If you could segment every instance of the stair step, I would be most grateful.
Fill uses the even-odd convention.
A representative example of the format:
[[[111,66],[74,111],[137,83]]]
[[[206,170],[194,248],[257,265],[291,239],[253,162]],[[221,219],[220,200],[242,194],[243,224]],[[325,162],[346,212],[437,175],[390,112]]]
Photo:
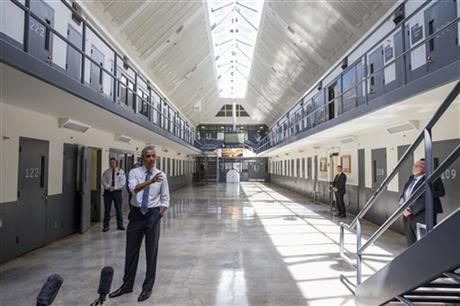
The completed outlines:
[[[430,283],[423,286],[423,287],[427,287],[446,288],[460,288],[460,284],[452,279],[448,278],[438,278]]]
[[[408,294],[409,295],[424,296],[451,296],[460,297],[460,289],[454,288],[448,288],[450,289],[442,288],[420,288],[415,290]]]
[[[409,300],[413,302],[417,302],[436,303],[458,303],[460,302],[460,298],[458,297],[440,297],[434,296],[436,297],[424,296],[417,296],[405,295],[404,297]]]

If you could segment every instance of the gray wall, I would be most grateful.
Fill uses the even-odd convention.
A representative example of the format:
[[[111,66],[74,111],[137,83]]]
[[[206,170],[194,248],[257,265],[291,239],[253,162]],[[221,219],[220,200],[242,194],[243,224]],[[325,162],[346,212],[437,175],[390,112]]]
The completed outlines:
[[[0,264],[21,255],[19,252],[20,239],[19,234],[19,226],[21,226],[21,220],[18,220],[18,209],[17,202],[0,203]],[[55,241],[80,230],[74,226],[73,213],[67,209],[63,199],[63,194],[50,195],[47,200],[46,213],[46,244]],[[186,175],[169,177],[168,181],[171,193],[187,185],[192,184],[192,173]],[[124,211],[128,209],[128,203],[124,201],[123,206]]]

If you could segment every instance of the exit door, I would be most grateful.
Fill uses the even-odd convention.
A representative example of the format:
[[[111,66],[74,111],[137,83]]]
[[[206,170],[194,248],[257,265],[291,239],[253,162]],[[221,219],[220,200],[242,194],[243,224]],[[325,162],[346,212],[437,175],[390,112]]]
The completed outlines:
[[[29,53],[34,56],[41,60],[46,61],[51,60],[52,56],[52,35],[50,31],[41,23],[36,19],[30,16],[29,23]],[[54,10],[47,4],[41,0],[36,0],[34,1],[30,1],[30,7],[31,11],[39,17],[43,21],[52,27],[54,24]]]
[[[19,142],[19,158],[18,181],[18,220],[20,220],[18,227],[18,237],[19,255],[44,245],[46,242],[46,217],[48,169],[48,158],[49,142],[35,139],[20,137]]]

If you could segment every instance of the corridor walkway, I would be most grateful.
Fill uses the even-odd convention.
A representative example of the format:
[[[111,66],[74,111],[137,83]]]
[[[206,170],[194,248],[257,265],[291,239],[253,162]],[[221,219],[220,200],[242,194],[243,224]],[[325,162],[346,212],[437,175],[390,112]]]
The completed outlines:
[[[163,219],[157,277],[152,297],[143,305],[266,305],[280,306],[297,305],[354,305],[352,295],[339,280],[340,274],[353,277],[354,271],[339,258],[339,238],[338,221],[333,219],[328,206],[312,203],[306,198],[274,185],[261,183],[243,183],[239,185],[227,185],[223,184],[184,188],[173,193],[171,207]],[[101,267],[109,265],[114,268],[115,274],[112,289],[118,288],[122,281],[125,240],[125,232],[112,230],[107,233],[101,233],[100,224],[95,224],[87,234],[76,234],[13,260],[0,267],[0,306],[18,306],[35,304],[35,298],[47,276],[56,272],[64,277],[64,283],[53,305],[88,305],[96,298]],[[388,233],[369,249],[364,261],[364,274],[368,275],[383,265],[404,248],[404,237],[392,232]],[[145,271],[145,259],[142,247],[139,267],[134,292],[115,299],[109,299],[105,305],[136,305]],[[354,235],[347,234],[347,249],[353,250]],[[376,229],[375,225],[365,223],[365,233]]]

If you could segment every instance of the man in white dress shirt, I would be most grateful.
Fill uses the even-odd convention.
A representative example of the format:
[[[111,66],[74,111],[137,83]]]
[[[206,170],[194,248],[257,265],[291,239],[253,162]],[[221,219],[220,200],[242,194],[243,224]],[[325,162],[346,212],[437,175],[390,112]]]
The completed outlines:
[[[118,167],[118,161],[112,157],[109,162],[110,162],[110,167],[103,174],[102,178],[102,182],[104,189],[104,213],[103,228],[103,232],[107,232],[110,226],[111,208],[112,202],[114,202],[115,206],[117,222],[117,226],[119,230],[125,230],[123,225],[122,206],[122,189],[126,183],[126,177],[124,171]]]
[[[128,216],[129,222],[127,230],[127,237],[124,274],[123,283],[120,288],[110,294],[109,297],[113,298],[133,291],[133,287],[138,264],[139,253],[143,238],[145,237],[146,261],[146,274],[141,293],[137,301],[143,301],[149,298],[151,294],[155,279],[159,237],[160,233],[160,220],[168,207],[170,198],[168,185],[166,175],[162,172],[155,168],[156,154],[154,146],[147,146],[142,151],[143,166],[131,170],[129,174],[129,180],[128,185],[133,195],[131,201],[132,209]]]

